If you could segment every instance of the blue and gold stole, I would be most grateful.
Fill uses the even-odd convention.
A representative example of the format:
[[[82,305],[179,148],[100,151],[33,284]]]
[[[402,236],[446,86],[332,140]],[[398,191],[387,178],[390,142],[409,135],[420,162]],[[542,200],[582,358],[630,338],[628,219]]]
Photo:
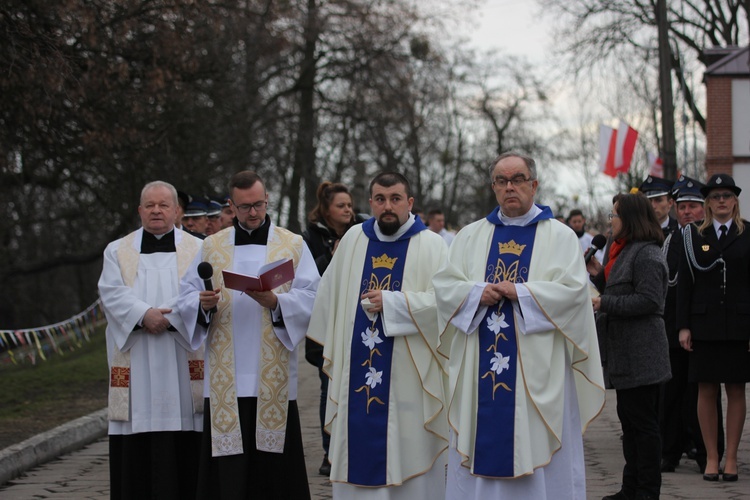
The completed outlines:
[[[478,399],[477,422],[473,474],[489,477],[514,477],[514,430],[518,344],[513,307],[510,300],[504,300],[494,306],[489,307],[478,329],[479,342]],[[526,226],[506,226],[500,220],[498,207],[486,219],[496,225],[487,261],[485,281],[492,284],[506,281],[522,283],[527,281],[538,221],[552,216],[548,207],[540,207],[544,210]]]
[[[354,324],[351,349],[348,408],[348,483],[366,486],[382,486],[387,484],[386,478],[388,449],[387,444],[389,399],[391,379],[391,367],[394,339],[383,335],[383,322],[379,313],[373,321],[368,318],[362,307],[358,306]],[[369,290],[384,290],[401,291],[405,262],[410,238],[426,228],[419,218],[396,242],[385,242],[378,239],[374,230],[375,217],[362,224],[363,231],[369,239],[360,286],[360,295]]]

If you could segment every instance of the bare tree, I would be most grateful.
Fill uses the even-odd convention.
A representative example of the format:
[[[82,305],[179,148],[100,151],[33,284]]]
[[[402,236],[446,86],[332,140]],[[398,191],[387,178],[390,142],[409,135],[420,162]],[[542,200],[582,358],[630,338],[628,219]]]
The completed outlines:
[[[566,62],[577,72],[607,60],[625,45],[647,52],[655,50],[657,29],[656,0],[538,0],[547,13],[569,21],[561,24],[557,35],[562,44],[561,51],[567,55]],[[700,58],[704,49],[713,46],[742,45],[748,43],[748,21],[750,17],[750,3],[746,0],[675,0],[668,3],[668,21],[669,33],[673,42],[670,53],[672,68],[680,84],[680,90],[698,124],[705,132],[705,119],[696,101],[695,92],[684,80],[679,59],[676,52],[676,44],[681,47],[682,52]]]

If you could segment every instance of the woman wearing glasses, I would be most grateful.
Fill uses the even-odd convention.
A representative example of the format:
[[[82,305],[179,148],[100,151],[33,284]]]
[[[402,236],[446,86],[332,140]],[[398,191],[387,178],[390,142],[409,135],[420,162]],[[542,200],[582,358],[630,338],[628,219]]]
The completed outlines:
[[[750,261],[750,231],[746,231],[747,222],[741,218],[737,196],[742,191],[728,174],[715,174],[701,191],[705,198],[705,221],[687,226],[683,231],[685,253],[680,264],[677,297],[677,317],[681,347],[690,352],[689,367],[689,381],[698,383],[698,418],[707,453],[707,460],[703,478],[708,481],[718,481],[720,473],[717,437],[718,416],[716,406],[716,400],[723,382],[727,398],[726,429],[726,458],[722,477],[723,481],[736,481],[738,477],[737,453],[746,415],[745,385],[750,379]]]
[[[616,195],[610,219],[612,228],[612,239],[604,267],[593,258],[586,266],[601,295],[591,299],[597,315],[597,331],[600,341],[606,382],[609,388],[616,388],[617,410],[623,433],[622,444],[625,461],[621,491],[604,499],[613,500],[659,498],[661,483],[660,461],[661,452],[658,404],[661,384],[671,377],[667,340],[663,318],[665,296],[667,291],[668,273],[661,247],[664,237],[663,232],[648,199],[639,194]]]

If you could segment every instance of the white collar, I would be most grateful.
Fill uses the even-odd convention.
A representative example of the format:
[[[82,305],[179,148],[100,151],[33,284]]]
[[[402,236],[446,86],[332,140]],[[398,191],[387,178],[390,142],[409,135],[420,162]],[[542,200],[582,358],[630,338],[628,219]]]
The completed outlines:
[[[713,219],[712,223],[717,235],[720,235],[720,231],[719,229],[721,225],[722,225],[726,226],[727,230],[727,234],[732,224],[732,219],[730,219],[726,222],[723,223]]]
[[[415,222],[415,216],[410,213],[409,217],[405,223],[392,235],[384,235],[380,230],[377,220],[375,221],[374,228],[377,237],[380,241],[391,242],[398,240]]]
[[[499,217],[503,224],[511,226],[526,226],[530,224],[532,220],[538,216],[542,211],[536,204],[533,204],[531,209],[525,214],[520,216],[515,217],[511,217],[507,216],[502,213],[502,208],[499,212]]]

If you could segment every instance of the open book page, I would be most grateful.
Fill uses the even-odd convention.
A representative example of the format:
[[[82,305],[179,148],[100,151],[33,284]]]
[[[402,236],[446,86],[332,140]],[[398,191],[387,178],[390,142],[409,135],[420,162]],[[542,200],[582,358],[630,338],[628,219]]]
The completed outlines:
[[[292,280],[295,274],[292,260],[287,258],[263,265],[259,268],[257,276],[253,275],[247,275],[226,270],[222,271],[224,283],[225,287],[242,292],[251,291],[267,291],[278,287]]]

